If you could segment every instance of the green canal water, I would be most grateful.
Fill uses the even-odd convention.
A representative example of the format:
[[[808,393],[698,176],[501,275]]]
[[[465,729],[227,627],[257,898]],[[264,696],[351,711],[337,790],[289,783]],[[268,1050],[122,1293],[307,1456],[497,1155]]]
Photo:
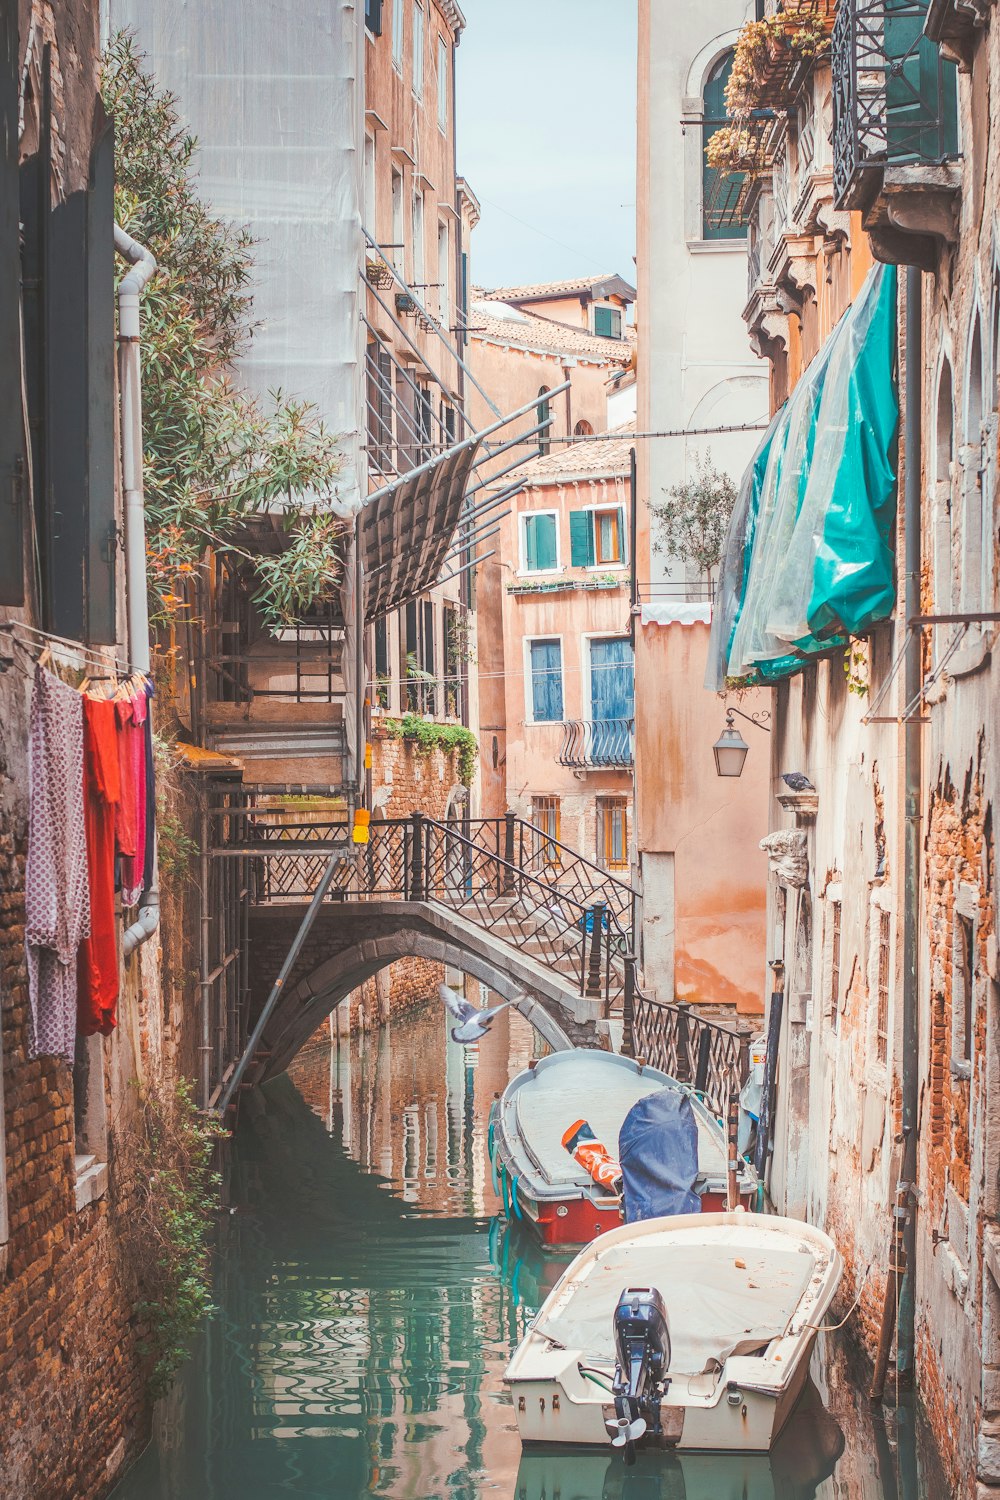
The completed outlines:
[[[773,1455],[749,1457],[643,1455],[632,1469],[607,1452],[523,1454],[501,1377],[508,1357],[561,1266],[541,1255],[519,1227],[501,1224],[486,1155],[486,1119],[493,1096],[532,1054],[533,1034],[521,1017],[507,1013],[478,1050],[455,1047],[436,1005],[371,1035],[313,1045],[288,1074],[249,1096],[229,1155],[216,1263],[215,1309],[183,1377],[157,1413],[153,1443],[114,1492],[114,1500],[504,1500],[898,1500],[945,1499],[908,1409],[875,1421],[832,1338],[815,1355],[812,1386]]]

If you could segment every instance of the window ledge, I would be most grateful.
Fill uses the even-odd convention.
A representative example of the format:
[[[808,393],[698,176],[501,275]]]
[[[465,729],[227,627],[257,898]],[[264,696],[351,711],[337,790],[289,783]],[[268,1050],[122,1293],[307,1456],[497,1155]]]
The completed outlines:
[[[687,249],[694,254],[738,254],[744,258],[747,254],[747,240],[745,236],[728,240],[687,240]]]
[[[100,1161],[92,1154],[74,1156],[75,1174],[75,1205],[77,1213],[99,1200],[105,1194],[107,1187],[107,1164]]]
[[[946,670],[949,677],[954,678],[972,675],[989,662],[991,654],[991,639],[983,633],[979,633],[978,638],[974,636],[968,643],[959,649],[949,663]]]

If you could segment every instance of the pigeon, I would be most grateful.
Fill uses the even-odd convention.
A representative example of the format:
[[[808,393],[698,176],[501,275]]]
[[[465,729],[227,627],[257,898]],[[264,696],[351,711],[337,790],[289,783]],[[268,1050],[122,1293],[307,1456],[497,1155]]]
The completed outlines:
[[[815,788],[812,782],[802,772],[782,773],[782,779],[790,789],[796,792],[813,791]]]
[[[463,999],[447,986],[439,984],[439,995],[446,1008],[460,1024],[452,1028],[450,1034],[454,1041],[464,1044],[476,1042],[486,1035],[497,1015],[511,1004],[509,1000],[488,1009],[479,1009]]]

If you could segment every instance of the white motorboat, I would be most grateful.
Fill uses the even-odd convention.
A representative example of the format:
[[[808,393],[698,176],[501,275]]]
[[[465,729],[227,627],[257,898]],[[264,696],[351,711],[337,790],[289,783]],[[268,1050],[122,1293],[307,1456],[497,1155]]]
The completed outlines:
[[[735,1211],[644,1220],[609,1231],[583,1249],[566,1270],[532,1322],[506,1371],[522,1442],[619,1446],[648,1445],[712,1451],[768,1451],[786,1422],[807,1378],[811,1349],[842,1276],[842,1260],[832,1240],[821,1231],[792,1219]]]
[[[622,1222],[622,1204],[619,1195],[595,1182],[566,1149],[562,1139],[568,1126],[582,1113],[612,1154],[617,1152],[622,1124],[636,1102],[664,1089],[678,1090],[690,1097],[698,1131],[698,1176],[696,1187],[705,1212],[727,1207],[727,1143],[721,1124],[698,1096],[660,1070],[623,1056],[594,1049],[573,1049],[546,1056],[513,1079],[491,1109],[490,1158],[499,1191],[512,1218],[528,1220],[547,1248],[582,1244]],[[739,1161],[738,1194],[749,1207],[757,1191],[757,1178],[750,1164]]]

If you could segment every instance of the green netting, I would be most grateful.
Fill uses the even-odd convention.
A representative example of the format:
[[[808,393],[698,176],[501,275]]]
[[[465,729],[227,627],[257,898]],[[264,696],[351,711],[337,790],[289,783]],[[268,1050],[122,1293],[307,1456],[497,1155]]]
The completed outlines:
[[[705,686],[720,685],[724,676],[770,681],[801,669],[807,660],[890,615],[896,598],[892,537],[896,500],[896,451],[898,403],[895,375],[896,329],[896,273],[893,267],[878,266],[804,375],[767,434],[745,477],[729,534],[724,561],[730,587],[742,551],[744,583],[736,607],[726,598],[715,639],[717,653],[728,639],[725,667],[711,655]]]

